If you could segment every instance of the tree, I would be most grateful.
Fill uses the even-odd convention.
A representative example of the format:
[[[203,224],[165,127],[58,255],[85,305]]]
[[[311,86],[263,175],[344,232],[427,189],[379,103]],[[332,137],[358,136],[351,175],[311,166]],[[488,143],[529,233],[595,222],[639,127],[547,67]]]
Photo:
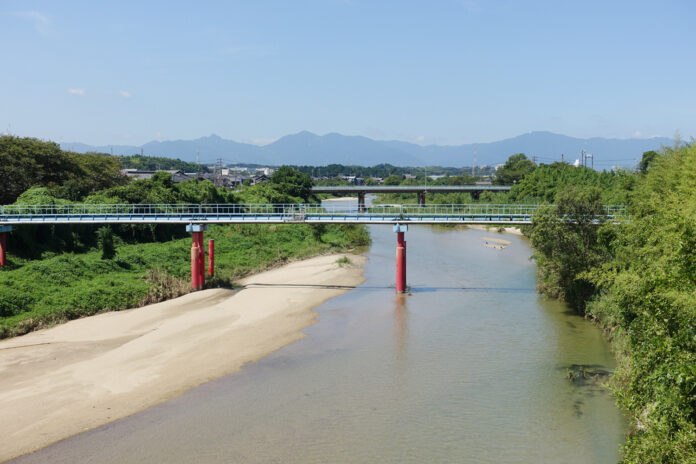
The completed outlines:
[[[505,164],[500,168],[496,170],[494,183],[500,185],[512,185],[520,182],[528,174],[535,170],[536,166],[532,161],[527,158],[525,154],[519,153],[509,157]]]
[[[529,234],[535,253],[540,280],[539,287],[541,291],[549,296],[565,300],[580,312],[584,312],[586,302],[594,292],[595,288],[586,276],[587,272],[602,262],[603,249],[598,239],[598,229],[605,219],[600,190],[594,187],[578,187],[572,186],[558,193],[555,206],[542,207],[534,217]]]
[[[402,177],[395,174],[392,174],[385,178],[383,184],[389,186],[393,186],[400,185],[402,182]]]
[[[639,164],[639,171],[643,173],[647,172],[651,164],[654,160],[660,156],[658,152],[652,150],[643,153],[642,158]]]
[[[312,187],[312,180],[309,175],[296,170],[288,166],[282,166],[272,174],[270,181],[273,186],[281,193],[287,195],[300,198],[305,202],[309,202],[312,195],[311,191]]]

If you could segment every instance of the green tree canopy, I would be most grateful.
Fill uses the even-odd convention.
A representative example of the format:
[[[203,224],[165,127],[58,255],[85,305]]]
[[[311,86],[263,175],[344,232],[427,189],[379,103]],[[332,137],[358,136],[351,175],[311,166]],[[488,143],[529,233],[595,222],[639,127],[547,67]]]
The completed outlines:
[[[642,158],[639,164],[639,171],[643,173],[647,172],[651,164],[654,160],[660,156],[658,152],[652,150],[643,153]]]
[[[79,154],[62,151],[56,143],[43,141],[32,138],[22,138],[11,136],[0,136],[0,204],[8,204],[13,202],[30,187],[39,186],[51,188],[56,196],[74,201],[78,201],[90,193],[102,189],[125,184],[128,180],[120,172],[120,164],[117,158],[98,154]]]
[[[527,175],[535,170],[536,166],[532,161],[528,159],[524,153],[521,153],[510,156],[503,166],[496,170],[494,181],[495,184],[502,185],[512,185],[520,182]]]
[[[402,177],[393,173],[386,178],[384,179],[383,184],[389,186],[393,186],[400,185],[402,182]]]
[[[273,185],[280,193],[294,197],[300,198],[305,202],[309,202],[312,197],[311,188],[312,190],[312,178],[307,174],[303,173],[288,166],[283,166],[273,173],[270,181]]]

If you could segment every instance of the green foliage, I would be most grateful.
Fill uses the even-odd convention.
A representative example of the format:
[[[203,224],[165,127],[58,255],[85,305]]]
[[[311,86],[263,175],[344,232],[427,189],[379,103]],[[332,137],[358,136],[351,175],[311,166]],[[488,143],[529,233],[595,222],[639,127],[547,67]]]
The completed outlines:
[[[639,171],[643,173],[647,172],[651,164],[656,158],[660,156],[658,152],[652,150],[643,153],[641,161],[639,164]]]
[[[565,300],[578,310],[584,313],[585,303],[594,291],[594,287],[587,279],[585,273],[602,262],[604,255],[603,250],[598,241],[598,224],[605,221],[599,188],[591,187],[580,188],[572,186],[558,193],[556,205],[543,208],[536,214],[528,232],[531,242],[535,249],[535,256],[539,278],[539,288],[544,294]]]
[[[569,186],[586,187],[595,187],[600,189],[602,196],[602,201],[606,204],[625,204],[628,200],[628,194],[632,189],[636,179],[632,174],[624,171],[604,171],[600,172],[584,167],[575,167],[565,163],[556,162],[549,165],[541,165],[528,175],[519,183],[512,187],[509,196],[510,202],[525,203],[535,203],[539,202],[552,203],[559,192]]]
[[[476,182],[476,178],[468,174],[460,174],[462,175],[450,176],[448,175],[444,177],[440,178],[436,180],[428,180],[428,185],[474,185]]]
[[[615,333],[620,342],[623,360],[617,373],[616,390],[619,403],[634,415],[635,425],[625,447],[625,462],[680,462],[696,462],[696,257],[696,145],[666,150],[662,156],[653,157],[646,174],[639,179],[631,198],[632,220],[608,236],[613,257],[589,273],[590,279],[601,289],[596,298],[588,307],[588,311]]]
[[[310,176],[294,169],[288,166],[282,166],[272,174],[270,181],[274,188],[282,194],[292,197],[300,198],[304,202],[310,202],[312,197],[311,188],[312,190],[312,180]]]
[[[269,182],[265,182],[256,185],[244,187],[241,191],[236,192],[237,197],[241,203],[261,204],[268,203],[300,203],[303,199],[298,197],[294,197],[286,193],[279,190],[276,185]]]
[[[97,230],[98,241],[102,252],[101,258],[105,260],[107,259],[111,259],[115,256],[116,252],[114,244],[114,240],[113,233],[112,229],[108,226],[104,226]]]
[[[494,181],[495,184],[502,185],[512,185],[520,182],[529,174],[535,170],[536,166],[532,161],[527,158],[525,154],[521,153],[510,156],[503,166],[496,170]]]
[[[314,181],[314,185],[319,186],[350,186],[351,183],[344,179],[337,177],[333,178],[321,179]]]
[[[164,157],[158,157],[138,155],[121,157],[121,164],[126,168],[148,171],[165,170],[180,170],[184,172],[209,172],[207,167],[193,162],[184,162],[179,159],[175,159]]]
[[[55,195],[72,200],[78,200],[90,192],[125,183],[127,179],[120,174],[120,164],[116,158],[102,155],[69,153],[62,151],[56,143],[46,142],[31,138],[22,138],[11,136],[0,136],[0,176],[3,180],[0,184],[0,204],[8,204],[13,202],[24,192],[32,186],[41,186],[56,189]]]
[[[396,185],[400,185],[404,178],[395,174],[393,174],[384,179],[383,184],[389,186]]]

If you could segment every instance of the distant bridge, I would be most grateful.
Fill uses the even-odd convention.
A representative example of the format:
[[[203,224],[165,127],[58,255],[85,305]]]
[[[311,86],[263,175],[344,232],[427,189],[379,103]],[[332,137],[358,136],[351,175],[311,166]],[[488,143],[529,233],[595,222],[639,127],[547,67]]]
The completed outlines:
[[[418,204],[424,206],[427,193],[446,193],[467,192],[471,194],[472,199],[477,200],[484,191],[495,192],[505,192],[510,191],[511,186],[488,185],[435,185],[431,186],[425,185],[400,185],[396,186],[382,185],[377,186],[314,186],[311,193],[340,194],[352,194],[358,196],[358,205],[364,207],[365,203],[365,195],[369,193],[417,193]]]

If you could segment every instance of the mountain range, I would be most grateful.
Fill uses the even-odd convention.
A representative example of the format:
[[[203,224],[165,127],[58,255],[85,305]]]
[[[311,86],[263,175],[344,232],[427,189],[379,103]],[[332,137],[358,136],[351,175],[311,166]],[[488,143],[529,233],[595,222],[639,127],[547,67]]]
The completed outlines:
[[[78,152],[100,152],[118,155],[130,155],[142,153],[146,155],[178,158],[185,161],[195,161],[198,151],[201,163],[213,163],[220,157],[225,164],[248,163],[271,165],[326,165],[331,163],[369,166],[384,163],[400,166],[472,166],[475,155],[477,166],[502,164],[511,154],[524,153],[542,163],[564,160],[570,162],[580,157],[581,149],[593,155],[595,168],[608,168],[614,166],[634,166],[644,152],[673,144],[673,139],[662,137],[639,139],[577,138],[543,131],[533,132],[494,142],[466,144],[453,146],[431,145],[424,146],[406,142],[374,140],[363,136],[349,136],[333,133],[320,136],[306,131],[285,136],[269,144],[261,146],[224,139],[214,134],[193,140],[152,141],[140,146],[113,145],[93,146],[80,143],[61,143],[62,149]]]

